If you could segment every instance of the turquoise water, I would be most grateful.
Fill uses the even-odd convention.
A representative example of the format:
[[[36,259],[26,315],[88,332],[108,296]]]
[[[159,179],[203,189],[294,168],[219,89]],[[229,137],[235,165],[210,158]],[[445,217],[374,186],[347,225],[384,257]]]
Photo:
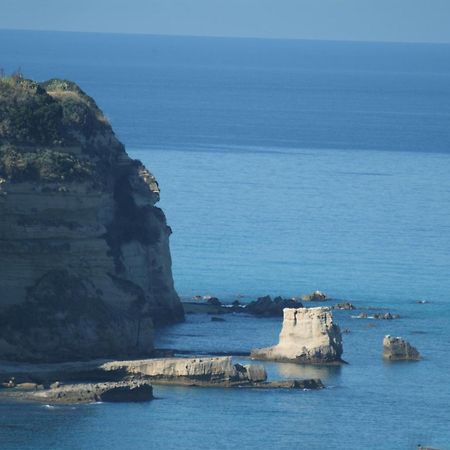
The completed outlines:
[[[351,332],[344,335],[344,357],[350,364],[339,368],[303,367],[287,364],[266,364],[271,378],[320,377],[329,388],[319,392],[252,391],[155,387],[158,400],[148,405],[96,405],[52,408],[20,404],[0,404],[0,447],[5,448],[152,448],[171,449],[284,448],[412,449],[419,443],[450,449],[450,364],[446,355],[450,346],[450,46],[216,39],[12,32],[0,32],[0,65],[10,71],[20,66],[26,75],[40,80],[55,76],[73,79],[98,101],[132,156],[140,159],[157,175],[162,191],[161,205],[174,232],[171,239],[175,283],[182,298],[205,293],[227,300],[268,294],[292,296],[318,289],[361,306],[373,306],[399,313],[403,318],[391,322],[353,319],[352,312],[335,311],[336,321]],[[244,351],[276,342],[281,320],[229,316],[224,323],[211,322],[209,317],[187,315],[186,323],[160,330],[157,345],[198,352]],[[405,336],[425,357],[419,363],[387,364],[381,361],[381,339],[386,333]],[[417,305],[419,299],[429,300],[429,304]]]

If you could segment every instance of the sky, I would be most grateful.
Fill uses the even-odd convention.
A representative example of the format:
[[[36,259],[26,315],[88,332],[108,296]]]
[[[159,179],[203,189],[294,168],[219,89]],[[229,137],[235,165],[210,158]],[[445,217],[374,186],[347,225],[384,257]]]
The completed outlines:
[[[22,29],[153,34],[208,36],[277,38],[411,42],[441,42],[450,43],[450,0],[0,0],[0,29]]]

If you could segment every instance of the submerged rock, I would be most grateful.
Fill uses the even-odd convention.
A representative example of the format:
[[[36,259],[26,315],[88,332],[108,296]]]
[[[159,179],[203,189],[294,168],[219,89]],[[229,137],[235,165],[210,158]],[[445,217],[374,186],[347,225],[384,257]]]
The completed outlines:
[[[130,158],[96,103],[72,82],[60,80],[38,83],[18,77],[0,79],[0,282],[2,289],[0,300],[0,359],[27,361],[57,361],[112,356],[150,355],[152,349],[154,324],[177,321],[183,319],[183,310],[173,284],[169,246],[170,231],[162,210],[156,207],[160,192],[155,177],[138,161]]]
[[[279,343],[272,347],[251,350],[251,357],[255,359],[261,359],[302,363],[313,363],[313,364],[342,362],[341,357],[343,351],[342,344],[342,339],[339,327],[333,323],[332,313],[329,308],[319,307],[313,308],[285,309],[283,324],[279,339]]]
[[[409,344],[409,342],[404,339],[400,337],[395,337],[388,335],[386,335],[383,340],[383,358],[389,360],[393,361],[400,360],[420,360],[420,355],[417,349]]]

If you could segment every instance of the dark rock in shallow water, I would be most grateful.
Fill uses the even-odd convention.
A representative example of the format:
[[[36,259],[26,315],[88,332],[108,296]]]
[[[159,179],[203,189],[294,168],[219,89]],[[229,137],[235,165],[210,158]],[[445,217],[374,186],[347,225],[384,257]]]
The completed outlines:
[[[374,314],[373,318],[379,320],[390,320],[400,318],[400,315],[396,314],[394,314],[387,312],[389,313]]]
[[[14,398],[23,398],[48,403],[57,403],[64,404],[97,402],[101,401],[106,402],[143,402],[153,399],[153,390],[151,384],[147,380],[130,380],[115,382],[70,384],[64,385],[58,384],[49,389],[39,390],[35,392],[19,391],[13,392],[10,396]]]
[[[28,361],[57,361],[103,357],[148,356],[152,351],[154,323],[169,323],[183,319],[183,310],[173,284],[169,246],[170,231],[162,210],[156,207],[160,192],[155,177],[138,161],[130,158],[96,103],[75,84],[64,80],[53,80],[43,83],[14,77],[0,79],[0,283],[2,290],[0,298],[0,359]]]
[[[348,302],[343,302],[345,303],[340,303],[333,306],[333,309],[344,310],[352,310],[356,309],[354,305],[352,303]]]
[[[307,379],[303,380],[289,380],[271,381],[257,385],[253,386],[255,388],[290,389],[300,389],[315,390],[324,389],[325,387],[320,379]]]
[[[218,306],[222,306],[222,305],[221,301],[217,298],[216,297],[212,297],[208,299],[207,302],[209,305]]]
[[[284,299],[281,297],[276,297],[272,300],[271,296],[264,296],[266,297],[261,297],[254,301],[248,304],[243,308],[243,312],[259,316],[283,316],[283,310],[286,308],[300,308],[303,306],[302,303],[292,299]]]
[[[387,335],[383,340],[383,358],[390,361],[409,360],[416,361],[420,359],[420,355],[416,348],[412,346],[404,339],[400,337],[395,337]]]
[[[303,301],[324,301],[328,299],[328,297],[325,293],[318,290],[317,290],[309,294],[304,295],[301,297]]]

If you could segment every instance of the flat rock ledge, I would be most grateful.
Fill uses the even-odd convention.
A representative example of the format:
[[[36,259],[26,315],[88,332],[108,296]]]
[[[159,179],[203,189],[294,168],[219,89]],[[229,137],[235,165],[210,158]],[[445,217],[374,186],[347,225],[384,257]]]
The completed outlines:
[[[252,350],[251,358],[256,359],[292,362],[304,364],[334,364],[343,362],[341,358],[343,350],[341,333],[339,327],[333,323],[331,308],[317,307],[314,308],[285,309],[282,329],[280,335],[278,344],[274,346]]]
[[[320,379],[267,381],[267,373],[263,365],[233,363],[232,357],[223,357],[171,358],[162,358],[122,361],[107,361],[103,360],[56,364],[0,364],[1,395],[9,398],[24,399],[49,403],[80,403],[100,401],[143,401],[152,399],[152,384],[231,388],[292,389],[320,389],[324,388]],[[102,382],[94,383],[86,383],[86,380],[97,380]],[[62,384],[69,382],[74,384]]]
[[[167,384],[207,386],[242,386],[265,382],[267,378],[266,369],[261,365],[249,365],[233,364],[232,357],[176,358],[164,358],[124,361],[116,361],[103,364],[101,368],[106,372],[114,372],[125,373],[131,376],[143,376],[152,381],[153,384]]]
[[[95,383],[86,383],[61,385],[57,383],[49,389],[32,391],[28,390],[13,390],[7,393],[12,398],[29,400],[52,404],[66,404],[81,403],[104,402],[143,402],[153,400],[153,389],[149,381],[145,380],[129,380],[128,381]]]
[[[420,360],[420,355],[417,349],[411,345],[408,341],[400,337],[395,337],[388,335],[386,335],[383,340],[383,359],[391,361],[415,361]]]

